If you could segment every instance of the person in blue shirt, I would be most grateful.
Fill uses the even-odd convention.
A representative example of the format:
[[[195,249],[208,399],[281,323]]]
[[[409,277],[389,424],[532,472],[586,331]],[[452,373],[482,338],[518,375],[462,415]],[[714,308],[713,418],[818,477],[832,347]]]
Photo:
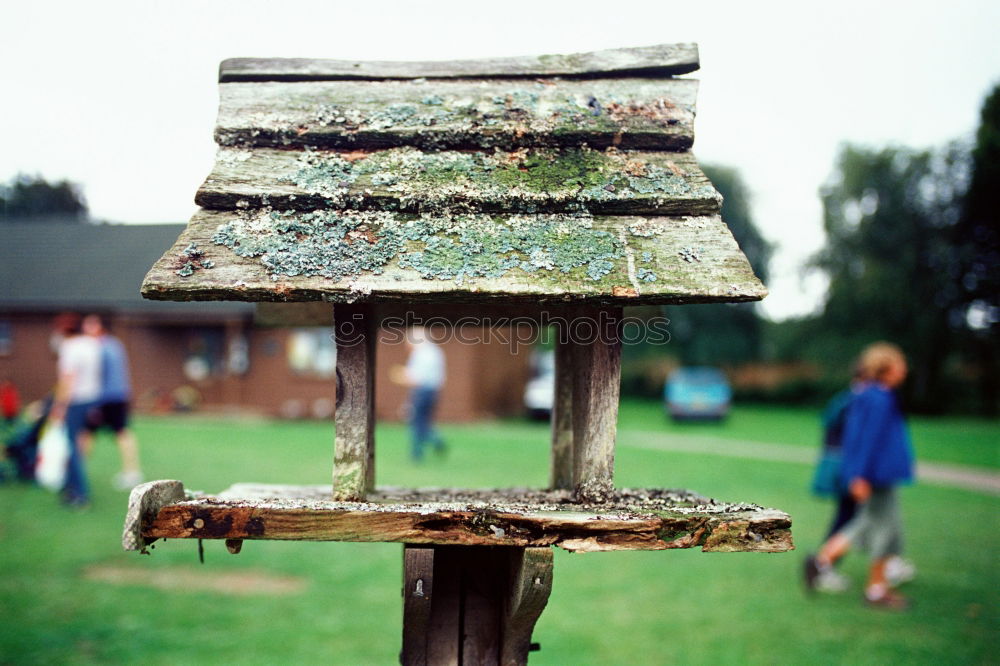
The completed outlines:
[[[405,368],[394,368],[393,381],[410,387],[411,458],[416,462],[422,461],[425,444],[429,442],[438,454],[444,454],[446,449],[444,441],[433,426],[433,417],[440,391],[445,381],[445,361],[443,352],[422,327],[416,326],[408,330],[407,339],[411,352]]]
[[[100,395],[97,406],[92,410],[86,425],[86,435],[82,446],[87,453],[92,446],[93,434],[101,428],[107,428],[114,432],[122,463],[122,470],[114,479],[115,488],[128,491],[143,480],[139,461],[138,444],[129,426],[131,387],[127,356],[123,345],[118,339],[107,332],[100,317],[96,315],[88,315],[83,320],[83,332],[97,340],[100,347]]]
[[[859,508],[856,514],[824,543],[817,555],[807,560],[805,572],[807,584],[811,589],[852,546],[865,547],[872,559],[865,595],[871,605],[899,610],[907,607],[907,600],[892,588],[886,575],[886,564],[902,553],[902,525],[895,488],[913,480],[913,455],[908,433],[894,390],[903,383],[907,374],[906,360],[900,349],[892,344],[881,342],[866,347],[859,362],[861,382],[846,411],[841,437],[842,457],[841,475]]]

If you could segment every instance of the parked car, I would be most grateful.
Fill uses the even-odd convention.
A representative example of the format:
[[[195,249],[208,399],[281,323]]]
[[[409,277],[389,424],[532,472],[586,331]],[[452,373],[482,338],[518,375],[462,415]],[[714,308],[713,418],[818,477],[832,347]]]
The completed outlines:
[[[720,420],[726,417],[729,411],[732,394],[728,381],[721,370],[711,367],[681,367],[669,375],[664,390],[665,410],[676,420],[694,419],[711,420]]]
[[[524,405],[529,418],[539,420],[548,420],[551,416],[554,401],[555,383],[555,370],[554,353],[549,350],[542,350],[533,353],[532,363],[533,375],[527,384],[524,393]]]

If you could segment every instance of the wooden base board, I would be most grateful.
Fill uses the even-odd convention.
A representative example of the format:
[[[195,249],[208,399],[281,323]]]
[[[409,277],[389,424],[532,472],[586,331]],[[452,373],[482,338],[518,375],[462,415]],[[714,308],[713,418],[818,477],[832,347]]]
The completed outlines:
[[[740,551],[779,552],[792,550],[791,521],[787,513],[750,504],[718,502],[684,490],[644,489],[619,489],[600,505],[575,503],[571,491],[419,489],[379,488],[362,502],[333,502],[330,486],[296,486],[237,484],[219,495],[191,497],[157,506],[154,513],[143,498],[165,482],[151,482],[135,488],[131,500],[124,546],[131,551],[158,538],[307,540],[314,541],[392,542],[415,544],[536,547],[558,546],[571,551],[660,550],[701,546],[703,551]]]

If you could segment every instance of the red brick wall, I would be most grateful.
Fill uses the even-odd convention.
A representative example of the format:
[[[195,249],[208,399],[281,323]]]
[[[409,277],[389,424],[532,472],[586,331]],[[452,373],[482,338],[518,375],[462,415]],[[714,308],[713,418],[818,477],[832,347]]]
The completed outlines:
[[[189,385],[196,387],[206,408],[239,407],[279,416],[289,401],[298,401],[304,416],[309,416],[326,401],[335,400],[334,379],[297,374],[288,366],[287,345],[292,329],[276,328],[255,328],[238,323],[206,325],[169,324],[125,316],[109,317],[111,332],[121,339],[129,354],[136,406],[140,409],[156,409],[178,386]],[[446,358],[447,378],[438,407],[438,418],[443,421],[462,421],[521,413],[523,389],[529,375],[529,351],[525,348],[513,355],[507,341],[510,336],[491,336],[482,344],[465,344],[452,338],[441,345]],[[49,349],[52,314],[0,314],[12,325],[13,343],[10,355],[0,356],[0,377],[11,377],[26,402],[44,396],[56,381],[55,356]],[[183,368],[199,332],[209,330],[220,336],[236,335],[242,330],[249,344],[250,363],[248,372],[241,376],[221,372],[197,383],[185,377]],[[390,382],[391,366],[405,365],[409,350],[405,344],[386,344],[392,336],[383,330],[376,354],[376,418],[393,421],[404,419],[408,388]],[[467,337],[488,338],[474,328]]]

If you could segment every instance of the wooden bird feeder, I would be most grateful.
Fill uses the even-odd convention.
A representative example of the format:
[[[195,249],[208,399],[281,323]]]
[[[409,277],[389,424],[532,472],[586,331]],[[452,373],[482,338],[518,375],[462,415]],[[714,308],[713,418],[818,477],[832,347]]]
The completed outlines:
[[[728,504],[678,490],[614,488],[613,474],[620,366],[619,324],[623,305],[753,301],[766,293],[720,216],[721,199],[691,155],[697,81],[676,76],[699,68],[696,45],[680,44],[571,55],[456,62],[367,62],[285,59],[233,59],[221,63],[216,166],[195,196],[200,208],[174,246],[151,269],[141,289],[144,297],[164,300],[325,301],[338,339],[333,487],[236,485],[218,495],[187,494],[179,481],[151,481],[132,490],[124,537],[125,549],[141,550],[158,538],[223,539],[234,553],[246,539],[388,542],[404,543],[403,664],[524,664],[533,627],[547,601],[552,581],[552,545],[573,551],[648,550],[699,547],[706,551],[785,551],[792,548],[789,515],[750,504]],[[556,350],[556,395],[552,424],[551,487],[540,490],[426,490],[376,487],[373,403],[375,339],[380,315],[407,307],[442,308],[456,303],[477,312],[504,306],[529,315],[591,320],[590,336],[561,338]]]

